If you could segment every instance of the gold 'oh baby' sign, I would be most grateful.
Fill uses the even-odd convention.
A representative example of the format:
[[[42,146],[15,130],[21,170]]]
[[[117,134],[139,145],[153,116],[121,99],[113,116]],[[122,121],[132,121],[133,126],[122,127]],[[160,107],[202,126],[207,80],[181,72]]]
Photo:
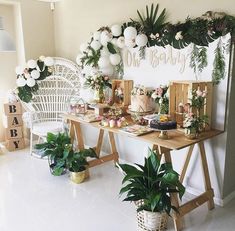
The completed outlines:
[[[177,50],[171,47],[172,46],[167,46],[167,48],[161,48],[157,47],[151,48],[147,48],[145,51],[145,62],[147,62],[152,68],[156,68],[160,65],[168,64],[173,65],[177,65],[179,68],[179,72],[182,73],[185,71],[186,64],[188,59],[190,58],[190,54],[184,49],[184,53],[182,50]],[[130,67],[140,67],[141,61],[142,61],[139,55],[139,51],[137,50],[138,51],[125,50],[123,54],[123,57],[125,66]]]

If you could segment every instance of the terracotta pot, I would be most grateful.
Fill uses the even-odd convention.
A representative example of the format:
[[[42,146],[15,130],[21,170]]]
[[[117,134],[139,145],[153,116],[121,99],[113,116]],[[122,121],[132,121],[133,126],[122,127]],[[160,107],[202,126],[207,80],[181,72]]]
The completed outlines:
[[[78,184],[82,183],[84,181],[86,173],[85,175],[86,170],[85,172],[85,170],[81,172],[70,172],[70,180],[75,183]]]

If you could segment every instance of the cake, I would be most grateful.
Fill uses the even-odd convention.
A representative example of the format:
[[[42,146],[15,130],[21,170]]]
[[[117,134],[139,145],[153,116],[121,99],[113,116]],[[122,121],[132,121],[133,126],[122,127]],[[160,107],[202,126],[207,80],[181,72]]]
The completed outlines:
[[[152,110],[151,102],[151,98],[149,96],[145,95],[132,95],[131,97],[131,101],[130,110],[134,112],[148,112]]]
[[[151,120],[150,123],[150,128],[153,128],[159,130],[167,130],[176,129],[177,127],[177,123],[175,121],[171,121],[168,116],[162,115],[160,116],[159,117],[159,118]]]

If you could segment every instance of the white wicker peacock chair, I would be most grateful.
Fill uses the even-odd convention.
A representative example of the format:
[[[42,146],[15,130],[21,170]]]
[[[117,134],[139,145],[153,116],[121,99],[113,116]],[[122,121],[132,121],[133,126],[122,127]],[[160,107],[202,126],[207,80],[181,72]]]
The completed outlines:
[[[26,111],[26,117],[25,121],[30,129],[31,130],[30,139],[30,150],[31,156],[33,153],[33,135],[36,135],[38,138],[38,142],[46,137],[48,132],[57,133],[63,131],[63,123],[61,115],[62,114],[69,111],[70,99],[74,96],[79,96],[80,84],[79,78],[80,74],[80,70],[76,64],[71,61],[62,58],[54,57],[54,70],[51,76],[48,77],[44,80],[38,83],[40,89],[35,93],[34,93],[32,101],[29,103],[24,103],[23,101],[23,106]]]

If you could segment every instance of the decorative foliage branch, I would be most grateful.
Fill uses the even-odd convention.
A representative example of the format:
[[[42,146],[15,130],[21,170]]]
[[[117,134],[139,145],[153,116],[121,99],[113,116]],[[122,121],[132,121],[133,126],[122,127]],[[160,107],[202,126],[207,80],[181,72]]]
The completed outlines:
[[[190,67],[193,68],[195,75],[197,72],[201,73],[204,68],[208,65],[207,58],[207,49],[204,47],[198,47],[197,45],[193,44],[193,49],[191,55],[190,63]]]
[[[223,46],[222,48],[221,40],[218,44],[217,48],[215,50],[215,58],[213,64],[214,68],[212,74],[212,80],[214,84],[219,84],[221,80],[225,78],[225,68],[226,64],[225,63],[225,59],[223,51]]]

